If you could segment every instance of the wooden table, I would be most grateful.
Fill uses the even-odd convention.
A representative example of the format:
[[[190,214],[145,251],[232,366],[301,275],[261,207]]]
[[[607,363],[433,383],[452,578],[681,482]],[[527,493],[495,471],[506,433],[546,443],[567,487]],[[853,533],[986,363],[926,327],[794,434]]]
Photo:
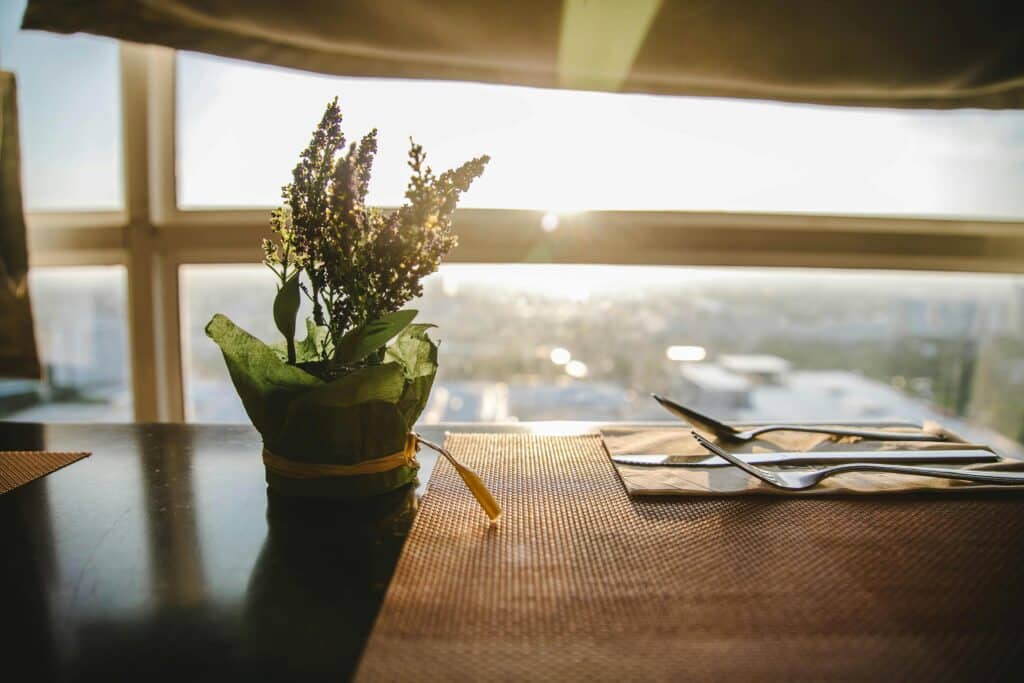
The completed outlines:
[[[52,425],[0,423],[0,449],[90,450],[94,455],[0,497],[2,603],[4,679],[19,670],[33,672],[32,680],[345,680],[354,670],[378,611],[416,507],[414,491],[400,492],[364,506],[282,504],[266,491],[258,434],[248,426],[138,425]],[[962,571],[984,583],[987,600],[977,605],[984,613],[963,612],[964,626],[1001,624],[996,656],[1024,662],[1020,622],[1024,568],[1024,539],[1003,538],[1003,549],[1020,560],[999,567],[963,566]],[[582,433],[596,426],[588,423],[536,423],[515,425],[452,425],[421,430],[426,438],[441,442],[444,431]],[[1000,514],[1024,514],[1024,498],[997,505]],[[435,459],[424,450],[422,481],[429,475]]]
[[[37,674],[32,680],[194,680],[196,672],[217,680],[291,678],[299,671],[318,679],[344,680],[355,668],[399,554],[412,515],[394,515],[392,499],[361,508],[275,506],[265,487],[259,435],[250,426],[29,424],[0,422],[0,450],[89,450],[93,455],[0,497],[0,518],[3,642],[3,666],[10,672],[18,661]],[[445,430],[530,431],[530,425],[423,427],[424,437],[441,443]],[[428,478],[436,456],[426,448],[421,453],[421,486]],[[310,594],[308,585],[337,585],[334,595]],[[323,641],[315,656],[309,656],[311,639]],[[307,654],[299,661],[292,655],[298,648]]]

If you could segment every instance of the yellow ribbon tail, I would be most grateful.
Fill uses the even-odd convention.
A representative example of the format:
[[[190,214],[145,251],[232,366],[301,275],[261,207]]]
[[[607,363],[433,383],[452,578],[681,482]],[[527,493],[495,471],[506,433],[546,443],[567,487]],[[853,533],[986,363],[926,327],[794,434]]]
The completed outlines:
[[[446,458],[456,470],[485,513],[492,522],[497,522],[502,514],[502,509],[490,491],[479,476],[471,469],[462,464],[445,448],[424,439],[418,435],[414,435],[418,442],[434,450]]]
[[[503,510],[479,476],[472,470],[464,466],[458,465],[456,469],[463,480],[489,518],[496,523],[500,518]]]

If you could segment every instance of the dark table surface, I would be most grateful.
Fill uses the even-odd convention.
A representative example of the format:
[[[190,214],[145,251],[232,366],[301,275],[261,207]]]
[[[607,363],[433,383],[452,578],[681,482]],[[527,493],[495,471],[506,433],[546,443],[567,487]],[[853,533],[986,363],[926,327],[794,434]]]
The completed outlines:
[[[31,670],[30,680],[344,680],[354,671],[376,616],[416,509],[418,492],[410,488],[358,505],[281,500],[266,491],[258,434],[249,426],[155,425],[51,425],[0,423],[0,449],[91,450],[92,456],[0,496],[2,653],[0,680],[22,680],[11,673]],[[1020,646],[1024,540],[1016,536],[1024,499],[990,497],[993,522],[1015,520],[1000,533],[985,531],[1003,546],[1001,567],[963,566],[985,583],[985,596],[1005,596],[998,620],[964,612],[965,623],[999,624],[1005,636],[994,640]],[[441,442],[444,431],[582,433],[596,427],[590,423],[535,423],[510,426],[456,425],[421,430],[426,439]],[[421,489],[435,461],[432,452],[421,451]],[[1023,653],[1002,648],[994,656],[1020,658]]]

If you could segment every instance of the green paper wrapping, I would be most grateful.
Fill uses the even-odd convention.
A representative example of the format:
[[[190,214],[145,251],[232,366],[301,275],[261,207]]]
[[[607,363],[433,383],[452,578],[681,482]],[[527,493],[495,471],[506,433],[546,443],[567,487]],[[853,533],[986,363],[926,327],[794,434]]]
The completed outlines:
[[[328,383],[284,361],[281,352],[259,340],[219,313],[207,324],[206,333],[220,347],[234,385],[252,423],[261,434],[266,450],[297,462],[354,465],[402,451],[407,436],[426,405],[437,369],[437,346],[426,334],[431,325],[417,324],[406,327],[387,348],[382,364],[367,366]],[[334,498],[360,498],[390,492],[414,480],[419,466],[412,465],[377,473],[309,479],[292,479],[268,472],[269,487],[284,494]],[[312,348],[316,328],[309,324],[307,341],[296,344],[300,354]]]

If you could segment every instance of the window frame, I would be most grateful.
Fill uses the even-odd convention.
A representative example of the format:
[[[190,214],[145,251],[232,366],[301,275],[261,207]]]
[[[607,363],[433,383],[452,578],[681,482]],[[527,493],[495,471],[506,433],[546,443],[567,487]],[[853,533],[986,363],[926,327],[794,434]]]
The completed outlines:
[[[1024,221],[754,213],[667,211],[590,211],[562,216],[558,231],[546,232],[540,227],[544,211],[501,209],[458,209],[454,221],[461,242],[448,258],[450,262],[503,263],[566,263],[794,267],[1024,273]],[[32,266],[121,264],[126,265],[129,343],[135,421],[185,421],[179,291],[179,266],[190,263],[255,263],[261,259],[260,238],[269,235],[267,210],[182,210],[176,205],[175,50],[123,42],[119,43],[125,207],[117,212],[34,212],[26,214]]]

